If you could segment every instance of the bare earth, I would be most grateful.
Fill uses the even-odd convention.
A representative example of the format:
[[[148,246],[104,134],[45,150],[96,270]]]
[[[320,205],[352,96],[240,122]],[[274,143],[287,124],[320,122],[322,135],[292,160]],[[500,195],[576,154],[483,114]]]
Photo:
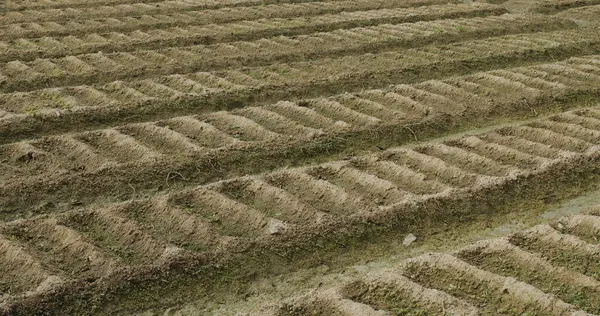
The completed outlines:
[[[0,3],[0,314],[24,315],[586,315],[600,312],[600,0],[365,0],[7,0]]]

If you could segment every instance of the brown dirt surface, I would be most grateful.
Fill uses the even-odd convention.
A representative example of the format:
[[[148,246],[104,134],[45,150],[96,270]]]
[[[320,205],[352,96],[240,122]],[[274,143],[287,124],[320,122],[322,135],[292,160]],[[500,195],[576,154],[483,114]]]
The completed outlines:
[[[590,211],[558,219],[549,224],[540,225],[501,238],[482,240],[450,253],[429,253],[400,262],[391,267],[377,268],[354,275],[339,285],[322,284],[322,289],[316,288],[282,302],[266,303],[257,310],[244,315],[420,315],[521,315],[525,313],[539,315],[584,315],[600,313],[600,250],[596,236],[600,231],[600,218],[596,207]],[[558,258],[570,258],[565,261]]]
[[[599,212],[567,203],[591,204],[600,185],[600,0],[366,0],[8,0],[0,2],[0,315],[199,315],[264,315],[533,315],[600,314]]]

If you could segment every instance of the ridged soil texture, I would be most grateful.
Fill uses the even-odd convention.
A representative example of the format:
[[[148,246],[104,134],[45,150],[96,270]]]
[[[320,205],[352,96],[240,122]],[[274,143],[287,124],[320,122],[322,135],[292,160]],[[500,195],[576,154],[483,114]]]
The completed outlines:
[[[341,315],[438,315],[442,314],[463,315],[515,315],[524,313],[546,315],[586,315],[600,313],[597,240],[584,241],[578,236],[593,235],[599,231],[597,212],[593,209],[580,214],[561,218],[548,225],[544,224],[505,237],[479,241],[451,253],[431,253],[406,260],[390,268],[375,268],[354,275],[342,285],[331,286],[324,283],[322,290],[316,288],[284,302],[264,304],[263,313],[274,315],[309,315],[318,314]],[[557,257],[577,259],[582,253],[584,257],[595,258],[596,274],[580,271],[580,265],[553,259]],[[536,242],[525,242],[534,238]],[[558,232],[552,227],[560,227]],[[547,249],[552,249],[550,255]]]
[[[597,180],[600,138],[600,39],[599,35],[600,3],[596,0],[469,1],[445,0],[77,0],[5,0],[0,7],[0,314],[133,314],[148,308],[159,310],[203,298],[239,300],[250,280],[259,281],[275,270],[284,275],[305,262],[319,261],[328,247],[347,247],[347,239],[364,246],[380,244],[379,235],[481,221],[482,213],[492,221],[512,204],[540,205],[585,191]],[[410,259],[397,267],[317,290],[269,311],[278,314],[376,315],[399,314],[598,314],[598,212],[591,210],[500,238]],[[221,289],[237,282],[242,285],[224,295]]]
[[[67,284],[69,280],[83,279],[92,281],[135,267],[168,265],[171,260],[189,260],[197,256],[208,256],[222,252],[243,253],[254,247],[276,247],[280,238],[291,240],[305,233],[342,225],[351,230],[367,218],[377,222],[401,210],[411,217],[410,209],[436,199],[469,200],[474,192],[492,193],[514,183],[525,183],[580,170],[594,170],[598,153],[597,110],[590,108],[561,113],[517,125],[503,126],[483,133],[433,141],[416,146],[393,148],[377,153],[309,166],[235,178],[110,206],[32,216],[4,223],[0,230],[5,239],[3,250],[9,267],[4,277],[10,291],[28,290],[52,276]],[[585,310],[592,310],[597,297],[593,290],[581,292],[577,287],[583,284],[595,284],[599,254],[596,246],[589,244],[589,230],[598,229],[594,215],[579,215],[552,226],[542,225],[497,241],[492,241],[460,251],[456,258],[449,255],[434,255],[408,260],[406,277],[461,297],[474,306],[486,305],[486,312],[495,309],[506,312],[537,310],[559,313],[573,310],[572,304],[584,304]],[[134,144],[128,135],[111,133],[117,140],[80,138],[82,142],[114,150]],[[246,128],[244,143],[262,135],[258,127],[237,116],[222,115],[212,117],[216,120],[240,121]],[[464,276],[485,282],[478,285],[469,282],[445,288],[447,279]],[[161,159],[145,146],[137,145],[140,161]],[[29,279],[14,278],[25,265],[34,272]],[[560,284],[559,301],[539,291],[553,291]],[[523,284],[491,272],[523,278]],[[497,300],[493,296],[508,290],[508,297]],[[112,161],[119,164],[120,156],[112,153]],[[540,281],[533,272],[548,276]],[[570,249],[569,256],[560,256],[564,249]],[[487,296],[478,297],[482,285]],[[531,265],[531,269],[521,268],[522,263]],[[563,230],[573,234],[562,237]],[[515,262],[504,262],[508,257]]]

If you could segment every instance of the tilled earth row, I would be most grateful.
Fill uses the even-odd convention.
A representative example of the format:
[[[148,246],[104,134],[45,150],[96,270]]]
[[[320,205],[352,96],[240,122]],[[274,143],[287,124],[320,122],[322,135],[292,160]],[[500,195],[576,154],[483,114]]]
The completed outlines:
[[[267,276],[279,262],[277,273],[289,273],[302,258],[317,258],[328,249],[379,243],[381,235],[412,232],[431,235],[440,224],[477,222],[484,216],[510,213],[509,206],[523,202],[544,204],[582,193],[598,181],[600,138],[600,2],[593,0],[528,1],[350,0],[142,0],[9,0],[0,4],[0,312],[7,314],[131,313],[154,307],[158,310],[224,291],[220,287]],[[411,258],[397,270],[371,276],[350,285],[294,300],[268,312],[284,314],[379,314],[383,311],[440,314],[598,313],[597,272],[554,262],[570,244],[577,259],[596,260],[595,245],[572,241],[598,228],[595,212],[492,241],[484,241],[454,253]],[[569,243],[551,248],[547,237],[568,233]],[[556,249],[552,258],[537,255],[541,249]],[[554,285],[565,282],[555,294]]]
[[[342,286],[334,287],[323,285],[323,289],[314,289],[301,296],[271,305],[266,304],[258,311],[250,313],[258,315],[403,315],[477,315],[488,314],[501,315],[532,314],[555,315],[587,315],[600,313],[600,251],[598,247],[598,235],[600,231],[600,208],[596,207],[584,213],[567,217],[501,238],[480,241],[450,253],[431,253],[406,260],[396,267],[379,271],[367,272]]]
[[[0,156],[3,160],[2,172],[6,185],[0,187],[3,197],[0,201],[5,208],[2,218],[20,214],[19,210],[34,208],[39,212],[51,212],[68,206],[57,205],[60,199],[83,203],[115,193],[115,187],[124,189],[124,194],[130,194],[132,189],[147,190],[155,186],[168,186],[170,182],[205,182],[219,177],[234,167],[241,173],[282,166],[286,161],[273,158],[278,156],[284,158],[299,152],[308,157],[317,155],[324,150],[331,152],[349,147],[384,146],[436,136],[486,117],[490,120],[527,113],[543,113],[550,102],[584,100],[598,96],[600,85],[600,57],[595,55],[568,59],[562,62],[491,71],[444,80],[433,80],[411,85],[399,85],[330,97],[278,103],[194,116],[184,116],[153,122],[129,124],[113,128],[39,138],[0,145]],[[271,160],[270,165],[256,166],[256,160]],[[85,188],[94,185],[93,193]]]
[[[218,264],[227,260],[240,260],[252,253],[263,251],[285,252],[297,248],[311,247],[312,242],[324,236],[328,239],[340,238],[339,232],[358,233],[369,225],[410,226],[414,229],[425,222],[477,215],[477,206],[464,207],[478,201],[496,199],[517,186],[520,192],[539,192],[574,185],[565,180],[576,176],[579,184],[598,171],[600,135],[600,111],[594,107],[562,113],[516,125],[509,124],[483,133],[428,142],[416,146],[392,148],[376,154],[353,157],[312,166],[226,180],[176,192],[128,202],[105,208],[90,208],[8,221],[1,226],[4,293],[6,304],[15,308],[26,302],[72,291],[82,287],[92,291],[108,281],[115,288],[126,279],[127,283],[153,275],[171,273],[169,267],[187,267],[181,273],[208,264]]]

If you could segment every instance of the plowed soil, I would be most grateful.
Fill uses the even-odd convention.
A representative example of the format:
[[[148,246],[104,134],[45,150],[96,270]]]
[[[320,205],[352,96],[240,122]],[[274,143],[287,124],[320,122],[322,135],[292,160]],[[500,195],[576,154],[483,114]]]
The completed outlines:
[[[351,276],[345,276],[346,280],[335,286],[324,284],[319,288],[312,289],[303,295],[275,305],[264,304],[257,315],[312,315],[316,314],[339,315],[431,315],[451,314],[456,315],[520,315],[525,313],[540,315],[584,315],[600,313],[600,254],[596,235],[600,230],[599,208],[595,207],[583,213],[566,217],[500,238],[479,241],[450,253],[430,253],[414,257],[386,267],[374,267]]]
[[[8,0],[0,3],[0,313],[8,315],[138,314],[143,315],[525,315],[600,314],[600,210],[568,203],[599,204],[600,176],[600,0],[496,0],[484,1],[428,0]]]

